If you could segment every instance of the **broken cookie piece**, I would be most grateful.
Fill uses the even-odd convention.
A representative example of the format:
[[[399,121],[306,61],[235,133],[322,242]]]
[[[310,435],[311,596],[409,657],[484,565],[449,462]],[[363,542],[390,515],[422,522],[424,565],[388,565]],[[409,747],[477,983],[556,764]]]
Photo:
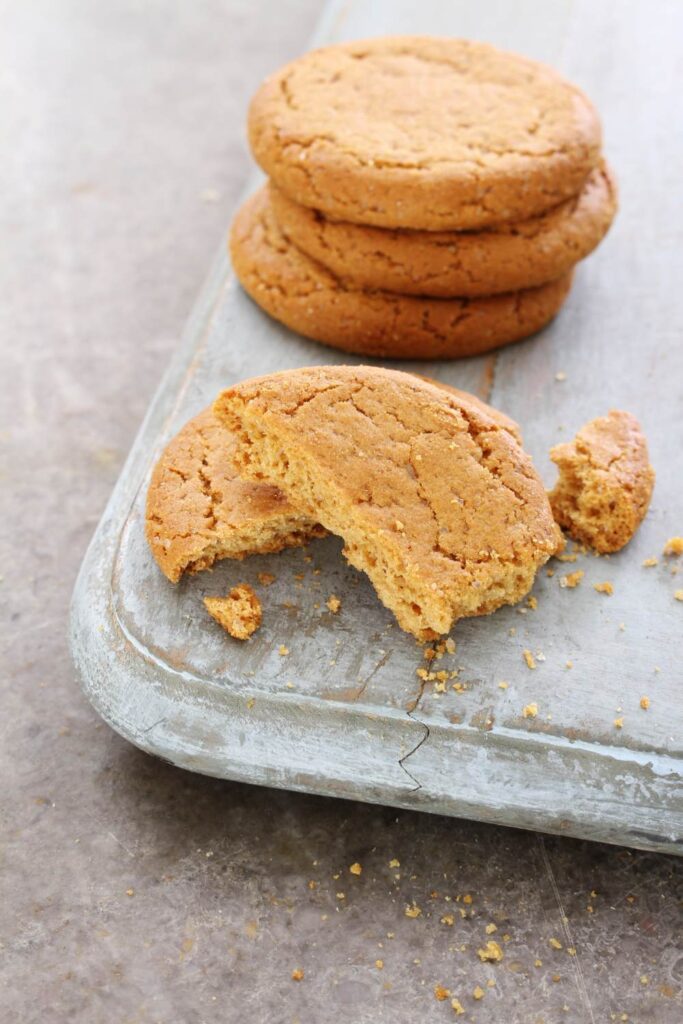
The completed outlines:
[[[487,407],[406,373],[373,367],[329,366],[286,371],[245,382],[225,391],[214,405],[215,414],[236,437],[235,459],[242,477],[277,485],[307,520],[316,521],[344,539],[347,560],[368,575],[383,603],[393,611],[402,628],[423,640],[448,632],[458,618],[489,613],[502,605],[516,603],[531,589],[537,568],[556,551],[561,540],[541,481],[513,433]]]
[[[249,584],[243,583],[233,588],[226,597],[208,597],[204,599],[205,606],[210,615],[233,637],[240,640],[247,640],[259,627],[262,620],[262,609],[259,599]]]
[[[549,497],[555,519],[575,540],[587,544],[600,554],[618,551],[631,539],[647,512],[654,484],[655,474],[649,460],[646,440],[636,419],[626,411],[613,410],[605,417],[597,418],[583,426],[572,442],[555,445],[549,455],[558,467],[560,476]]]
[[[171,582],[178,582],[184,572],[195,572],[210,567],[216,560],[224,558],[241,559],[250,554],[273,552],[291,546],[303,545],[312,538],[326,534],[321,527],[292,508],[282,493],[272,485],[244,481],[239,478],[232,461],[234,438],[208,408],[192,420],[173,438],[154,467],[147,495],[146,512],[146,536],[157,564]]]

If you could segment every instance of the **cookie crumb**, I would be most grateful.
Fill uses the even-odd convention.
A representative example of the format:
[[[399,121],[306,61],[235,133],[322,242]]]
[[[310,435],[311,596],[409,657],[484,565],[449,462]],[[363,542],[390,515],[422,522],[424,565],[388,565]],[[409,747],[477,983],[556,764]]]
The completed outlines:
[[[603,582],[601,583],[597,583],[593,585],[596,592],[610,596],[612,595],[614,591],[613,584],[609,582]]]
[[[531,651],[526,648],[523,652],[523,657],[525,661],[528,668],[532,670],[536,668],[536,662],[533,655]]]
[[[462,1005],[457,998],[451,998],[451,1006],[454,1011],[457,1015],[461,1015],[465,1013],[465,1011]]]
[[[384,961],[381,959],[377,959],[375,962],[375,966],[378,970],[382,970],[384,967]]]
[[[450,995],[450,990],[449,990],[441,985],[437,984],[434,989],[434,996],[437,1001],[445,1001]]]
[[[493,940],[489,940],[483,948],[477,950],[479,958],[482,962],[500,962],[504,957],[503,950],[497,942]]]
[[[454,924],[455,918],[454,920],[454,915],[449,913],[450,914],[444,914],[440,919],[440,923],[441,923],[451,928]]]
[[[332,614],[337,614],[341,607],[341,601],[336,595],[332,594],[326,602],[326,606]]]
[[[565,588],[574,589],[579,585],[585,574],[585,570],[578,570],[560,578],[560,587]]]
[[[683,537],[679,536],[674,536],[667,541],[663,549],[663,554],[666,556],[678,556],[683,554]]]
[[[262,610],[260,602],[253,590],[248,584],[244,583],[232,588],[227,597],[204,597],[204,605],[213,619],[234,638],[240,640],[247,640],[259,627],[262,620]]]
[[[349,872],[354,875],[359,876],[362,872],[362,867],[360,863],[356,862],[349,867]]]
[[[501,681],[500,683],[499,681],[498,687],[503,690],[506,690],[509,686],[509,682],[505,681]]]
[[[474,990],[472,994],[474,999],[478,1001],[484,997],[485,993],[481,987],[477,985]]]
[[[304,971],[299,968],[295,968],[291,973],[291,979],[298,982],[304,979]]]
[[[549,939],[549,945],[554,949],[559,950],[563,948],[561,942],[557,938],[553,937]]]
[[[530,703],[524,707],[522,713],[524,718],[533,718],[537,717],[538,711],[538,705],[535,703]]]
[[[674,599],[678,601],[683,601],[683,589],[679,589],[674,592]]]
[[[542,960],[538,958],[536,958],[534,962],[534,966],[538,968],[542,967]]]
[[[388,866],[391,868],[396,868],[400,867],[400,862],[397,858],[392,858],[389,862]]]
[[[650,706],[650,700],[648,696],[642,696],[639,703],[641,708],[646,711]]]
[[[528,607],[532,610],[536,610],[538,606],[538,599],[534,596],[529,596],[527,600]]]
[[[658,559],[655,557],[651,557],[645,559],[642,563],[642,567],[652,567],[658,565]]]
[[[281,644],[278,649],[278,652],[281,657],[284,657],[290,654],[289,648],[288,648],[283,644]]]
[[[617,717],[619,718],[615,718],[613,723],[615,728],[620,729],[624,728],[623,727],[624,721],[624,717]]]
[[[406,906],[404,913],[406,917],[414,919],[422,915],[422,910],[414,902],[412,905]]]
[[[486,934],[491,934],[497,931],[497,925],[494,923],[490,923],[486,926],[485,930]]]
[[[266,587],[271,585],[275,582],[276,578],[273,574],[266,572],[259,572],[257,576],[259,583]]]

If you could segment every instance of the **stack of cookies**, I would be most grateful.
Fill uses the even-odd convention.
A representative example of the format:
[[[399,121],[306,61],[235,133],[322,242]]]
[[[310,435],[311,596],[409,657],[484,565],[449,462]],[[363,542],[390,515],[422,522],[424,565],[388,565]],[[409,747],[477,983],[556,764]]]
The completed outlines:
[[[254,156],[271,180],[238,211],[230,236],[234,268],[244,288],[265,311],[299,333],[343,350],[366,355],[405,358],[448,358],[478,354],[537,332],[558,312],[570,288],[574,265],[590,253],[606,234],[617,208],[614,180],[601,157],[601,129],[596,110],[580,90],[543,65],[481,43],[427,37],[388,37],[315,50],[267,78],[252,101],[249,118],[250,143]]]

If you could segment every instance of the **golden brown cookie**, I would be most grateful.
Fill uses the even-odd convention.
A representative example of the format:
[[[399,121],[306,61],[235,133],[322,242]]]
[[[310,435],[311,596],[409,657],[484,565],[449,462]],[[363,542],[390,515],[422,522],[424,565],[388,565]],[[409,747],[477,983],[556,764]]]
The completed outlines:
[[[304,514],[344,538],[346,559],[367,573],[383,603],[394,612],[401,627],[422,639],[447,632],[460,617],[485,614],[522,598],[531,586],[537,569],[555,552],[561,539],[544,489],[530,459],[511,434],[481,408],[411,374],[374,367],[335,366],[291,370],[247,381],[223,392],[214,405],[216,416],[237,436],[236,462],[243,477],[277,484]]]
[[[153,470],[146,501],[146,537],[159,567],[169,580],[176,583],[185,571],[194,572],[207,568],[220,558],[243,558],[249,554],[277,551],[285,547],[305,544],[311,538],[326,533],[318,525],[295,511],[277,487],[240,480],[231,459],[235,439],[208,409],[193,419],[171,440]]]
[[[351,289],[319,263],[302,253],[281,233],[268,202],[266,189],[262,189],[244,203],[233,222],[229,244],[234,268],[243,287],[264,310],[296,332],[348,352],[391,358],[453,358],[475,355],[531,335],[547,324],[560,309],[571,285],[571,273],[540,287],[485,298],[439,299]]]
[[[334,275],[352,288],[441,297],[485,296],[533,287],[558,279],[592,251],[607,233],[617,208],[617,193],[613,176],[605,165],[593,171],[579,194],[547,212],[525,221],[512,222],[481,231],[453,232],[390,230],[328,219],[322,212],[300,205],[271,184],[269,194],[273,212],[283,234],[301,250],[328,268]]]
[[[316,50],[288,64],[266,80],[253,98],[249,114],[249,140],[256,160],[277,185],[298,202],[340,220],[383,227],[440,230],[471,229],[531,217],[578,193],[598,162],[602,133],[595,108],[580,90],[544,65],[486,44],[451,38],[398,36],[359,41]]]
[[[549,453],[559,470],[559,479],[549,498],[556,521],[575,539],[602,553],[615,552],[627,544],[641,523],[648,509],[654,485],[655,473],[649,462],[647,443],[637,420],[627,412],[612,409],[608,415],[585,424],[571,442],[555,445]]]

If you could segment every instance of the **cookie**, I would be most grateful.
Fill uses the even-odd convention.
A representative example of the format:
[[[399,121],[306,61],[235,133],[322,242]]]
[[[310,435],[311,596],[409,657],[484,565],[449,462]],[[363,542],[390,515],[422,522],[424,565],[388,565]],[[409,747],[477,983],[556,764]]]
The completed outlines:
[[[344,539],[347,561],[368,575],[381,601],[394,613],[400,626],[421,640],[447,633],[458,618],[487,614],[502,605],[518,601],[530,590],[536,571],[558,548],[561,538],[541,482],[529,458],[512,435],[482,408],[410,374],[375,367],[329,366],[286,371],[247,381],[223,392],[214,405],[215,414],[237,438],[235,460],[244,478],[274,483],[290,496],[302,513]]]
[[[556,445],[550,451],[550,457],[559,469],[559,479],[549,498],[556,521],[576,540],[588,545],[599,553],[619,551],[631,539],[646,514],[654,487],[655,473],[649,462],[647,444],[638,422],[630,413],[613,409],[608,415],[585,424],[571,442]]]
[[[269,194],[273,212],[283,234],[301,250],[331,270],[336,277],[353,288],[439,297],[486,296],[537,286],[559,278],[590,253],[607,233],[617,208],[615,179],[605,164],[592,172],[579,194],[547,212],[525,221],[512,222],[482,231],[452,232],[390,230],[329,219],[321,212],[298,204],[271,184]]]
[[[580,90],[544,65],[486,44],[451,38],[397,36],[358,41],[316,50],[283,67],[264,82],[252,100],[249,113],[249,141],[256,160],[277,185],[295,200],[339,220],[382,227],[436,230],[462,230],[527,219],[577,194],[598,162],[601,145],[601,127],[595,108]]]
[[[395,293],[362,291],[350,288],[323,265],[304,254],[283,235],[272,213],[265,188],[250,198],[237,213],[231,229],[230,248],[234,270],[245,290],[266,312],[296,332],[344,351],[379,357],[422,359],[454,358],[475,355],[531,335],[547,324],[559,310],[570,288],[571,273],[540,287],[484,298],[441,299],[399,295]]]
[[[239,480],[231,458],[235,440],[209,409],[194,418],[171,441],[153,469],[146,502],[146,536],[157,564],[170,581],[177,582],[184,572],[194,572],[210,567],[216,560],[227,557],[240,559],[251,554],[278,551],[285,547],[304,544],[313,537],[323,535],[325,530],[293,509],[281,492],[274,486]]]

